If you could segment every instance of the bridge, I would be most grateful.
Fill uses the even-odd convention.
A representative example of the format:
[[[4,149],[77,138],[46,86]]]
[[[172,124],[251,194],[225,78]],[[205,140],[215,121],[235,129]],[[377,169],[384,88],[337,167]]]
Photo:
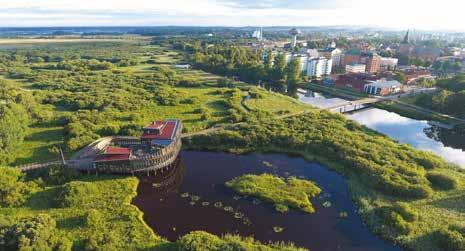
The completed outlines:
[[[367,98],[356,100],[350,100],[343,102],[327,107],[324,108],[324,110],[333,111],[342,113],[360,110],[360,109],[364,109],[367,105],[384,101],[384,99],[375,97],[371,98]]]

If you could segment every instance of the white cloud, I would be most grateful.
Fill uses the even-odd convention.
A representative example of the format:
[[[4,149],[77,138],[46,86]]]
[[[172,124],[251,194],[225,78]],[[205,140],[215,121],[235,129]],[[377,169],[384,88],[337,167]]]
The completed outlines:
[[[441,29],[456,29],[465,30],[463,16],[461,10],[465,9],[465,3],[460,0],[427,1],[423,0],[345,0],[316,1],[304,0],[297,1],[287,0],[278,1],[274,0],[255,1],[235,0],[231,1],[221,0],[130,0],[0,0],[0,25],[5,26],[43,25],[48,26],[71,25],[213,25],[237,26],[256,25],[297,25],[301,26],[328,25],[372,25],[403,28]]]

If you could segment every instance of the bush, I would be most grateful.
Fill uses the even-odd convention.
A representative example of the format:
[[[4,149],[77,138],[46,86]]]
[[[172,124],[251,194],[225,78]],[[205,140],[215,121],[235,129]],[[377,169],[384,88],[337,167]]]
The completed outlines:
[[[58,204],[62,207],[93,207],[95,199],[95,195],[99,194],[97,187],[93,184],[88,182],[74,181],[62,186],[62,190],[57,198]]]
[[[262,244],[250,237],[249,238],[245,238],[235,235],[226,235],[222,238],[216,236],[202,231],[194,231],[180,238],[176,243],[178,250],[193,251],[203,251],[210,250],[208,251],[239,250],[253,250],[270,251],[274,250],[287,251],[303,251],[303,249],[296,247],[292,244],[280,243],[269,243],[266,245]]]
[[[448,175],[442,173],[436,172],[429,172],[426,176],[426,177],[433,187],[440,190],[449,190],[456,189],[458,184],[458,183],[457,179]]]
[[[402,234],[406,234],[410,233],[412,229],[411,224],[404,219],[402,215],[393,208],[391,207],[383,207],[376,209],[376,213],[383,221],[384,225],[390,226],[394,228]]]
[[[443,229],[439,230],[436,235],[436,240],[438,245],[441,250],[448,251],[454,251],[465,250],[465,227],[461,226],[454,225]]]
[[[233,180],[226,182],[226,186],[234,190],[241,195],[254,196],[267,201],[274,203],[276,210],[283,213],[288,212],[288,206],[309,213],[315,212],[312,204],[309,199],[317,196],[322,190],[311,181],[299,179],[292,177],[286,180],[270,174],[263,174],[261,175],[246,175],[234,178]]]
[[[0,230],[0,246],[5,250],[71,250],[71,242],[65,238],[62,237],[58,238],[56,228],[56,223],[53,218],[46,214],[40,214],[32,218],[24,219],[10,227],[7,227]]]
[[[33,191],[34,187],[32,183],[30,184],[23,181],[24,175],[17,169],[10,168],[4,167],[0,167],[0,207],[16,207],[22,205],[25,201],[30,193]]]
[[[395,204],[393,209],[402,216],[402,218],[409,222],[417,221],[419,219],[419,215],[417,211],[409,206],[407,203],[405,203],[399,202]]]

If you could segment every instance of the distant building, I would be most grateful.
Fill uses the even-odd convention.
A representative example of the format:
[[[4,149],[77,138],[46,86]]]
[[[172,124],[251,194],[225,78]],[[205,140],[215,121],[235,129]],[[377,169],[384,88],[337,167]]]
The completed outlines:
[[[332,64],[332,60],[324,57],[321,57],[317,58],[312,58],[308,60],[307,73],[308,77],[320,77],[326,75],[330,75],[331,73]]]
[[[371,95],[375,95],[384,96],[388,95],[395,94],[402,92],[403,88],[402,84],[395,80],[393,80],[387,81],[383,79],[384,80],[372,81],[368,81],[368,83],[364,85],[364,92]]]
[[[380,71],[381,59],[382,58],[375,53],[370,53],[363,56],[362,57],[362,64],[365,60],[366,64],[366,72],[371,73],[376,73]]]
[[[428,60],[432,62],[436,60],[440,55],[442,51],[438,48],[430,46],[422,46],[416,45],[410,41],[409,35],[409,31],[407,31],[403,41],[399,46],[398,51],[401,55],[417,57],[420,58],[424,60]]]
[[[346,73],[364,73],[366,70],[366,65],[362,64],[349,64],[345,66],[345,69]]]
[[[263,39],[263,29],[261,28],[258,30],[254,31],[254,34],[253,32],[252,37],[257,39],[258,41],[262,41]]]
[[[359,64],[361,61],[361,51],[357,49],[351,49],[345,53],[342,62],[343,62],[342,65],[344,68],[346,65],[353,64]]]
[[[301,67],[301,71],[306,71],[308,66],[309,57],[306,55],[298,54],[300,55],[295,55],[294,54],[293,59],[297,59],[299,62]]]
[[[324,57],[332,60],[333,67],[340,66],[341,64],[342,55],[342,51],[341,50],[337,48],[328,47],[324,49],[319,51],[319,54]]]
[[[381,68],[386,69],[393,69],[397,67],[398,63],[398,59],[396,58],[385,57],[381,57],[381,59],[380,64]]]
[[[349,88],[354,90],[355,91],[363,92],[365,84],[369,81],[373,81],[378,79],[375,75],[363,73],[353,73],[349,74],[339,75],[335,83],[336,87],[341,88]]]

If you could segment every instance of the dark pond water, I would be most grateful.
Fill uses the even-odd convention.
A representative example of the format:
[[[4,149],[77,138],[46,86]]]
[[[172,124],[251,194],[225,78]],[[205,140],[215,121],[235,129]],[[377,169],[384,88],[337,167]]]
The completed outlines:
[[[274,241],[289,241],[312,250],[399,250],[375,236],[363,225],[349,196],[347,183],[344,178],[318,164],[309,163],[302,159],[276,154],[261,154],[239,155],[220,153],[194,152],[186,151],[181,153],[180,163],[175,168],[155,177],[142,177],[138,190],[138,194],[132,202],[144,212],[144,220],[158,234],[172,241],[193,230],[202,230],[219,235],[230,233],[235,233],[245,236],[251,236],[263,242]],[[286,214],[277,213],[271,204],[251,198],[240,197],[225,187],[224,183],[232,178],[245,174],[260,174],[266,172],[285,177],[290,175],[312,180],[322,188],[322,195],[312,201],[316,210],[313,215],[294,210]],[[348,219],[339,219],[339,212],[348,212]],[[274,227],[281,227],[283,232],[275,232]]]

